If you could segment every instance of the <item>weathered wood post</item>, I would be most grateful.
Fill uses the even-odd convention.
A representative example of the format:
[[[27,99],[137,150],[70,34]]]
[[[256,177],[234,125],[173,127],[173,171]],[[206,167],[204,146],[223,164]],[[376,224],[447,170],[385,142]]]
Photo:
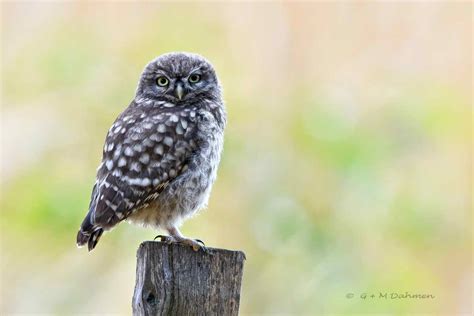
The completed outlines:
[[[238,315],[239,307],[241,283],[245,256],[243,252],[220,249],[208,248],[206,252],[202,251],[195,252],[189,247],[176,244],[169,245],[159,242],[146,241],[140,245],[137,254],[136,282],[132,305],[134,315]]]

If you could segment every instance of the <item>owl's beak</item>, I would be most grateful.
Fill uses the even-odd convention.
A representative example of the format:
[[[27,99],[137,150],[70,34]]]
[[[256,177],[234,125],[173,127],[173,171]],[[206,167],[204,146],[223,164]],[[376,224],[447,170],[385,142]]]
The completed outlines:
[[[179,100],[183,100],[182,99],[184,95],[184,88],[182,83],[178,83],[175,89],[175,93]]]

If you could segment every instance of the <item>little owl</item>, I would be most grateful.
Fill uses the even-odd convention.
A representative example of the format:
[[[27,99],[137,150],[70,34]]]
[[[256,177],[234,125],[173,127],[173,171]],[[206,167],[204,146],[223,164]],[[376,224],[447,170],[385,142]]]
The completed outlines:
[[[104,231],[108,231],[123,220],[167,231],[170,236],[160,236],[162,241],[170,243],[176,242],[188,245],[197,250],[201,248],[200,241],[187,238],[181,234],[178,228],[182,222],[207,204],[212,185],[215,179],[223,145],[223,134],[226,121],[226,114],[218,79],[212,65],[205,59],[199,55],[187,53],[168,53],[153,60],[145,67],[138,84],[135,97],[131,103],[118,117],[109,130],[105,140],[102,162],[98,168],[96,181],[93,187],[89,209],[77,235],[77,246],[88,244],[89,251],[95,247]]]

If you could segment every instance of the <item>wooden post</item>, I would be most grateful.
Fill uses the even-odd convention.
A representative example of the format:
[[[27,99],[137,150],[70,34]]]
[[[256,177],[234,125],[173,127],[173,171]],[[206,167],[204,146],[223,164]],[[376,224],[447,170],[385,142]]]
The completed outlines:
[[[207,248],[206,253],[202,250],[196,252],[190,247],[177,244],[170,245],[159,242],[146,241],[140,245],[137,254],[136,282],[132,305],[133,309],[133,315],[238,315],[241,284],[245,254],[240,251],[233,251],[221,249]]]

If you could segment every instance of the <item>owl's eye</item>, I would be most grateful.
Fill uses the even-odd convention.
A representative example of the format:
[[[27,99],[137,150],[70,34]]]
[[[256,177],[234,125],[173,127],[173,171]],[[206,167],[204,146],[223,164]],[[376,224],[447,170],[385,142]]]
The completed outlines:
[[[161,77],[158,77],[156,81],[158,85],[159,86],[164,87],[168,85],[169,84],[169,80],[165,77],[163,76],[159,76]]]
[[[201,76],[198,74],[192,74],[189,78],[189,82],[192,83],[196,83],[200,81],[201,80]]]

